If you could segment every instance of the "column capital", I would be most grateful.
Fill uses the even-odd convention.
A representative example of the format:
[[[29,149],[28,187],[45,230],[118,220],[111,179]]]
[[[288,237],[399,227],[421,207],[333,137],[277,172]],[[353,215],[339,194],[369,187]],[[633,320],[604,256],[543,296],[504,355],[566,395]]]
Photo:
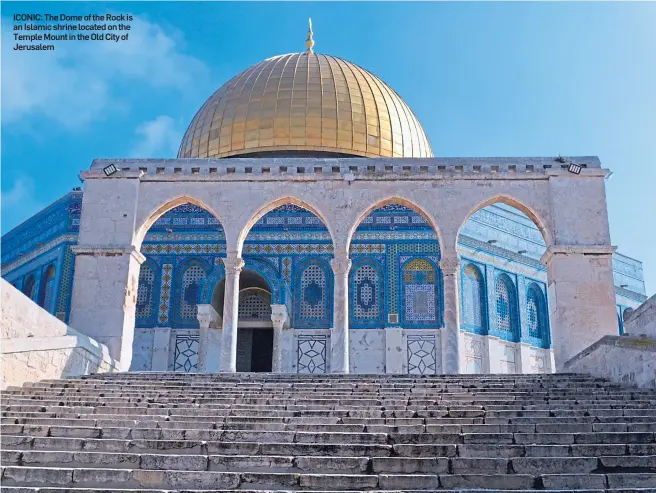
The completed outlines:
[[[221,318],[214,308],[211,304],[197,304],[197,319],[199,322],[201,328],[205,328],[222,329],[222,322]]]
[[[272,311],[271,318],[273,325],[274,330],[290,329],[289,318],[288,313],[286,305],[282,304],[272,304],[271,307]]]
[[[94,257],[103,256],[110,256],[131,255],[140,265],[147,259],[136,247],[132,245],[124,247],[106,247],[87,245],[76,245],[71,247],[71,249],[75,255],[96,256]]]
[[[335,276],[347,276],[352,264],[351,260],[346,252],[334,252],[334,258],[330,260],[331,266]]]
[[[455,256],[449,256],[447,257],[443,257],[439,262],[439,266],[442,271],[444,275],[456,275],[460,266],[460,261],[459,257]]]
[[[606,245],[568,245],[556,244],[548,247],[540,259],[544,264],[548,264],[555,256],[560,255],[612,255],[618,247]]]
[[[243,268],[245,264],[241,257],[233,256],[229,256],[222,259],[227,274],[237,275]]]

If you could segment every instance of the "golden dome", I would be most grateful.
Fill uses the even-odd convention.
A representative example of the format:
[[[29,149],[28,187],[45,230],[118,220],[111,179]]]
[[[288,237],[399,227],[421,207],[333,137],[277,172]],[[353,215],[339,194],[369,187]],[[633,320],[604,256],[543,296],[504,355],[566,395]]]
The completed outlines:
[[[187,129],[178,153],[178,158],[217,158],[280,152],[292,156],[299,153],[330,153],[341,155],[372,157],[433,157],[428,140],[418,120],[405,102],[387,85],[371,73],[347,61],[326,55],[307,52],[276,56],[263,61],[247,69],[226,83],[213,94],[200,109]]]

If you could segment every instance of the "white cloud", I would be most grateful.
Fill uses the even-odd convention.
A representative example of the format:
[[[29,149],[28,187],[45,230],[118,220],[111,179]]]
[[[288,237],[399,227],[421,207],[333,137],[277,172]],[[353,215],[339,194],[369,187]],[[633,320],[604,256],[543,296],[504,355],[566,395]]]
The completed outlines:
[[[157,158],[174,157],[177,153],[178,147],[182,137],[182,131],[174,119],[166,115],[161,115],[153,120],[144,122],[138,126],[135,132],[140,140],[133,148],[130,155],[136,158]]]
[[[3,222],[5,221],[9,224],[3,225],[3,231],[12,228],[41,210],[46,206],[35,198],[35,187],[33,179],[29,176],[24,174],[18,176],[14,181],[8,191],[0,191],[0,206],[2,210]]]
[[[55,51],[16,51],[11,24],[6,18],[2,21],[2,90],[2,115],[6,122],[16,122],[30,116],[41,115],[69,128],[78,127],[103,117],[106,112],[129,108],[129,103],[122,100],[119,91],[121,84],[139,84],[147,88],[162,88],[183,92],[207,76],[208,70],[203,62],[193,57],[181,53],[179,49],[181,34],[168,27],[166,33],[162,27],[136,17],[131,26],[128,40],[119,42],[93,41],[57,42]]]

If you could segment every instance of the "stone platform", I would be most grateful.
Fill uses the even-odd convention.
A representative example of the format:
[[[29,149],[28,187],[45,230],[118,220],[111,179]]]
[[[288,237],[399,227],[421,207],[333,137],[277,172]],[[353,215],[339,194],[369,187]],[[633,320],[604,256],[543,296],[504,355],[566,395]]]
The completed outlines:
[[[601,379],[572,374],[439,376],[429,377],[356,375],[317,375],[125,373],[40,382],[2,392],[2,490],[13,493],[46,492],[283,491],[516,491],[639,492],[656,491],[656,391],[619,386]]]

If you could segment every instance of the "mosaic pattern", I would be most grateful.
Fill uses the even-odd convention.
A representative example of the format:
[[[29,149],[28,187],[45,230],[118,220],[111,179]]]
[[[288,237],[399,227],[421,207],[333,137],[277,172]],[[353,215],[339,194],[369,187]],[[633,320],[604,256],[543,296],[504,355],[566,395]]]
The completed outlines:
[[[328,336],[324,335],[298,335],[298,342],[297,367],[297,373],[327,373],[326,362]]]
[[[195,336],[178,334],[176,338],[174,356],[174,371],[179,372],[196,372],[198,368],[199,337]]]
[[[380,302],[381,298],[381,286],[379,273],[375,268],[368,264],[364,264],[356,268],[352,275],[352,280],[353,286],[352,290],[351,303],[353,303],[353,308],[352,312],[354,319],[366,320],[371,320],[375,321],[379,319],[381,312]]]
[[[463,270],[462,279],[462,323],[478,330],[483,330],[484,326],[485,287],[483,277],[479,269],[472,264],[468,264]]]
[[[530,337],[541,339],[545,333],[544,306],[543,296],[541,290],[535,284],[531,284],[527,290],[526,305],[527,321],[528,333]]]
[[[157,243],[153,244],[144,244],[141,249],[142,253],[148,255],[174,255],[225,254],[226,248],[225,244],[217,243],[186,243],[166,244]]]
[[[158,319],[160,325],[166,324],[169,320],[171,295],[172,275],[173,265],[167,263],[162,266],[162,273],[160,295],[160,299]]]
[[[238,320],[271,321],[271,294],[259,288],[252,288],[241,291],[239,297]]]
[[[436,373],[436,340],[434,335],[407,335],[407,342],[408,373],[424,375]]]
[[[326,275],[323,269],[315,264],[311,264],[302,271],[300,285],[301,294],[300,313],[301,318],[308,320],[322,320],[326,318],[326,294],[327,288]]]
[[[64,251],[63,262],[61,269],[59,285],[60,286],[56,306],[56,313],[65,313],[64,320],[68,318],[70,299],[70,294],[72,291],[72,287],[74,263],[74,255],[70,246],[66,246]]]
[[[181,288],[179,301],[180,305],[179,312],[180,318],[195,320],[197,315],[197,304],[199,296],[200,283],[206,276],[205,270],[200,265],[192,265],[187,268],[182,276]]]
[[[137,296],[136,311],[136,318],[148,318],[151,316],[153,296],[153,288],[155,280],[155,276],[151,267],[143,263],[140,268]]]
[[[435,267],[427,259],[418,258],[406,263],[403,269],[404,301],[404,317],[405,321],[414,322],[437,322],[437,304],[436,287],[437,277]]]

